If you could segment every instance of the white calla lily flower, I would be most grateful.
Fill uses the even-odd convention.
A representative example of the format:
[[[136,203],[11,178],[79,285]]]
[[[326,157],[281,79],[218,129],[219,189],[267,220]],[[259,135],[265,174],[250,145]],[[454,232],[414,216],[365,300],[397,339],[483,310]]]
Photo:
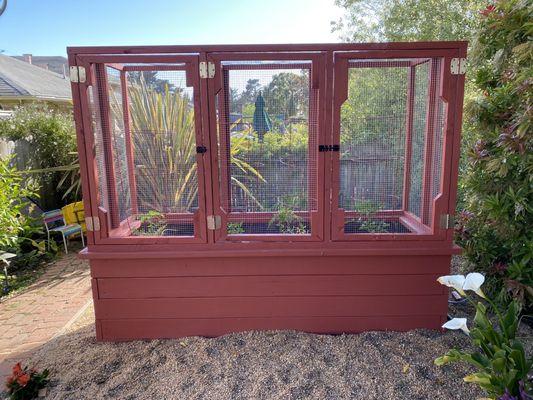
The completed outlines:
[[[463,284],[464,286],[465,279],[464,275],[448,275],[446,276],[442,276],[437,279],[439,283],[448,287],[452,287],[453,288],[462,295],[466,295],[463,289]]]
[[[465,318],[454,318],[449,321],[447,321],[443,326],[442,324],[442,328],[453,330],[462,330],[464,333],[469,334],[470,332],[467,326],[467,319]]]
[[[482,284],[484,283],[485,279],[484,275],[480,274],[481,273],[473,272],[475,273],[470,273],[466,276],[465,281],[463,285],[463,290],[469,290],[473,291],[481,297],[486,299],[486,297],[482,290],[481,289]]]

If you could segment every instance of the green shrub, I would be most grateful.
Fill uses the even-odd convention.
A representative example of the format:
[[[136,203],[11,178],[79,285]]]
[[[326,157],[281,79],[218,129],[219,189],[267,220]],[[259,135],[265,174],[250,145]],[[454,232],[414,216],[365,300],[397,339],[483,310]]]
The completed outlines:
[[[251,132],[246,136],[249,145],[243,147],[243,158],[247,160],[259,161],[260,160],[268,161],[272,159],[289,158],[300,158],[306,156],[308,149],[308,127],[306,123],[294,123],[290,128],[288,132],[282,133],[274,130],[265,134],[263,142],[259,142]],[[232,138],[232,145],[235,141],[235,138]]]
[[[533,298],[533,270],[531,266],[533,251],[533,138],[532,132],[533,44],[530,39],[532,32],[533,7],[529,1],[511,0],[489,6],[481,12],[483,20],[475,42],[472,60],[476,71],[475,82],[480,96],[469,106],[469,112],[477,128],[478,136],[474,146],[469,151],[470,162],[465,183],[467,212],[461,214],[457,235],[459,244],[465,249],[465,256],[477,267],[486,272],[493,290],[499,293],[499,301],[507,301],[512,296],[527,307],[531,306]]]
[[[22,177],[15,168],[9,166],[10,158],[6,159],[0,159],[0,250],[5,250],[20,247],[20,238],[23,233],[30,234],[36,231],[35,225],[30,217],[26,216],[27,210],[31,205],[27,198],[36,196],[36,185],[24,185]]]
[[[57,249],[53,241],[47,250],[47,243],[43,239],[44,235],[41,221],[30,216],[34,204],[26,199],[37,196],[37,185],[32,183],[25,184],[19,172],[14,168],[9,166],[10,158],[0,160],[0,252],[14,253],[17,257],[11,260],[9,271],[19,271],[19,275],[10,280],[10,287],[16,288],[29,282],[34,273],[29,274],[21,271],[33,269],[44,261],[52,258]]]
[[[79,186],[74,187],[69,194],[68,198],[64,199],[65,192],[69,189],[68,182],[73,180],[69,179],[62,182],[65,173],[63,168],[56,170],[49,169],[73,165],[69,171],[73,171],[74,177],[78,175],[75,129],[72,116],[66,113],[52,110],[46,107],[38,105],[28,105],[17,108],[11,117],[0,121],[0,138],[13,141],[20,144],[26,142],[31,153],[24,160],[21,153],[17,156],[18,169],[37,170],[35,176],[41,187],[41,195],[42,208],[47,209],[58,208],[69,201],[78,200],[79,192]],[[45,168],[46,172],[39,172]]]

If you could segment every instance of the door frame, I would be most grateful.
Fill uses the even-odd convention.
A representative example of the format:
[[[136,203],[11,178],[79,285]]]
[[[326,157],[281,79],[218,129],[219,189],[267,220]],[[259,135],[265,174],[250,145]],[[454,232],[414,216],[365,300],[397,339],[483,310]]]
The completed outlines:
[[[381,240],[385,241],[440,240],[447,240],[446,230],[440,226],[440,216],[451,212],[448,208],[450,176],[453,149],[451,145],[453,141],[455,128],[454,117],[456,111],[454,87],[457,83],[456,76],[452,75],[450,67],[452,58],[457,57],[459,52],[455,49],[403,49],[401,50],[379,50],[341,51],[333,53],[334,73],[332,123],[332,144],[340,144],[341,107],[348,97],[348,83],[349,61],[375,59],[391,60],[412,59],[419,58],[442,59],[440,79],[436,86],[437,96],[445,102],[444,121],[445,129],[442,148],[442,163],[439,195],[433,200],[432,211],[430,217],[431,227],[426,226],[404,212],[400,213],[391,210],[391,216],[397,217],[417,233],[364,233],[348,234],[344,233],[344,228],[346,212],[339,207],[340,178],[340,152],[333,152],[330,157],[331,173],[331,241],[370,241]],[[424,168],[423,176],[426,177],[426,162]]]
[[[214,64],[215,68],[214,79],[208,79],[207,89],[209,121],[209,134],[212,151],[209,152],[211,156],[212,202],[214,214],[221,217],[221,228],[212,231],[212,242],[295,242],[324,241],[324,228],[325,198],[324,185],[325,153],[319,152],[317,148],[313,153],[309,152],[309,165],[311,165],[312,154],[317,154],[314,163],[316,167],[316,199],[317,209],[307,211],[310,216],[311,233],[303,235],[293,234],[249,234],[227,235],[226,227],[228,222],[228,213],[223,209],[222,196],[230,196],[224,188],[220,188],[219,183],[223,179],[229,183],[230,177],[225,175],[219,168],[218,129],[216,97],[223,90],[224,74],[223,61],[272,61],[277,66],[279,61],[310,61],[310,101],[312,89],[316,89],[318,94],[317,105],[318,111],[316,133],[316,145],[325,143],[326,135],[325,113],[326,109],[326,52],[208,52],[206,56],[206,61]],[[261,70],[261,65],[256,65],[253,69]],[[283,64],[279,63],[279,69],[283,69]],[[311,140],[309,146],[313,144]]]
[[[202,123],[203,113],[202,109],[200,79],[199,74],[199,55],[171,54],[160,55],[152,54],[84,54],[75,56],[76,66],[85,68],[86,74],[86,81],[78,84],[79,97],[73,96],[75,108],[79,108],[81,112],[79,121],[83,135],[88,176],[84,179],[85,185],[94,188],[84,193],[89,193],[90,212],[88,216],[99,218],[100,229],[92,232],[93,244],[112,245],[207,243],[206,206],[206,188],[208,184],[205,172],[209,167],[205,161],[209,158],[200,153],[196,154],[198,190],[198,209],[195,213],[173,214],[178,218],[186,215],[194,225],[194,236],[129,236],[129,218],[117,223],[116,217],[112,220],[107,209],[100,206],[99,191],[99,178],[95,155],[95,147],[93,126],[89,99],[90,91],[100,92],[97,86],[99,69],[110,67],[121,72],[121,85],[124,81],[122,76],[125,71],[156,71],[160,70],[171,71],[186,71],[186,85],[193,88],[194,94],[193,100],[195,116],[195,126],[196,146],[205,146],[206,140]],[[134,168],[133,157],[130,140],[127,160],[129,173]],[[126,137],[129,131],[129,117],[127,113],[123,115]],[[123,101],[128,101],[127,90],[122,90]],[[106,174],[106,178],[114,180],[114,173]],[[104,115],[109,112],[109,108],[104,103]],[[132,207],[136,202],[135,197],[131,192]],[[106,168],[114,166],[106,162]],[[107,150],[112,154],[112,148]],[[127,62],[127,66],[121,65]]]

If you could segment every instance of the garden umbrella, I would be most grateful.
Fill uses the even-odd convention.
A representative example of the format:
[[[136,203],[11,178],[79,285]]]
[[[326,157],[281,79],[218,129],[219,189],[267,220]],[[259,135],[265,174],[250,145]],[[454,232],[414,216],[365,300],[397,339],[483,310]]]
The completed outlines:
[[[272,124],[270,119],[265,109],[265,101],[260,91],[255,103],[255,109],[253,119],[253,129],[257,132],[259,141],[263,143],[264,134],[272,129]]]

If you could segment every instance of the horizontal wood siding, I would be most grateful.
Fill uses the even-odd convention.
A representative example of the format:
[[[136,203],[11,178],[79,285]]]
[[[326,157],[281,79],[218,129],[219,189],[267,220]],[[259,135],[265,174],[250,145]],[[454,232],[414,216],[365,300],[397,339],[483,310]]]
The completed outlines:
[[[312,275],[399,274],[406,275],[417,274],[441,274],[449,272],[450,260],[450,255],[406,256],[335,256],[293,257],[271,257],[251,256],[220,258],[172,258],[150,259],[148,252],[142,253],[135,259],[90,259],[92,277],[96,278],[113,277],[161,277],[184,276],[223,276],[246,275],[268,275],[272,276],[287,275]]]
[[[290,276],[228,276],[206,277],[172,277],[150,278],[102,278],[98,280],[100,299],[180,298],[193,297],[234,297],[263,296],[267,297],[284,296],[337,296],[388,295],[407,295],[415,293],[422,295],[430,295],[443,294],[443,286],[436,282],[438,275],[294,275]]]
[[[373,316],[440,315],[447,310],[447,304],[442,302],[443,295],[431,296],[333,296],[322,297],[316,296],[294,297],[236,297],[214,298],[180,298],[158,299],[100,299],[95,302],[96,317],[104,319],[133,318],[207,318],[250,317],[296,317],[309,316],[313,317],[338,316]]]
[[[233,332],[256,330],[277,330],[288,329],[323,334],[355,333],[372,330],[387,330],[404,331],[421,328],[432,329],[438,329],[442,323],[440,318],[435,316],[384,317],[302,317],[280,318],[229,318],[207,319],[203,318],[187,319],[139,319],[101,320],[100,327],[103,340],[132,340],[142,338],[146,339],[171,338],[190,336],[199,336],[214,337]]]
[[[232,332],[255,329],[294,329],[320,333],[360,332],[366,330],[405,330],[417,328],[438,328],[445,319],[447,311],[447,290],[436,282],[438,275],[448,273],[450,256],[407,256],[265,257],[166,259],[151,259],[144,254],[143,258],[123,260],[92,259],[91,266],[99,340],[122,340],[196,335],[213,336]]]

